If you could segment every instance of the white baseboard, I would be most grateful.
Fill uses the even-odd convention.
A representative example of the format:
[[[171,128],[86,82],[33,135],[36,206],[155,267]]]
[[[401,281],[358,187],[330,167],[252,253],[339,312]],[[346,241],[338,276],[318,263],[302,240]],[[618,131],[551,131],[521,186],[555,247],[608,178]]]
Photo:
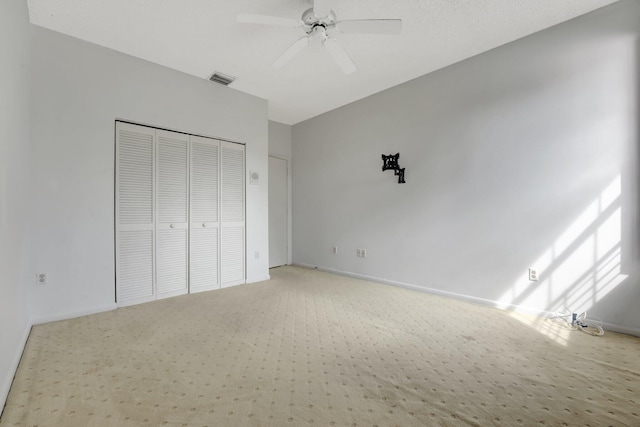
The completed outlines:
[[[32,319],[32,325],[36,325],[46,323],[57,321],[70,319],[83,316],[109,311],[117,309],[118,307],[116,303],[111,303],[105,305],[79,310],[43,316]]]
[[[307,268],[316,269],[349,277],[395,286],[414,290],[431,294],[454,298],[457,299],[498,308],[499,304],[494,301],[457,293],[431,288],[416,285],[403,282],[384,279],[357,273],[348,272],[320,266],[314,266],[306,264],[296,264],[296,265]]]
[[[270,275],[265,275],[267,276],[262,276],[258,277],[248,278],[246,282],[247,284],[260,282],[264,281],[268,281],[271,279]]]
[[[26,326],[10,366],[8,372],[12,372],[4,380],[0,387],[0,416],[1,416],[16,372],[18,368],[25,347],[31,330],[32,324],[28,323]]]
[[[492,300],[426,287],[364,275],[320,266],[316,266],[303,263],[297,263],[293,265],[318,270],[369,281],[416,290],[421,292],[453,298],[465,301],[500,309],[510,311],[538,316],[548,316],[554,314],[551,312],[513,304],[505,304]],[[603,322],[603,327],[605,331],[616,332],[640,337],[640,328],[628,327],[611,323]]]
[[[636,328],[624,326],[607,322],[603,322],[602,328],[607,331],[615,332],[635,336],[640,337],[640,328]]]

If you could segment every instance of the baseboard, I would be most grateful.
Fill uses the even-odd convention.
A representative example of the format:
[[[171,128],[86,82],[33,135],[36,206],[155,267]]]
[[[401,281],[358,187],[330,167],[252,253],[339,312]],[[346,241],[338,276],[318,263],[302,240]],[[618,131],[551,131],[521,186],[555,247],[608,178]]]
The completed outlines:
[[[403,282],[390,280],[362,274],[349,272],[320,266],[316,266],[300,263],[294,264],[301,267],[310,268],[354,278],[405,288],[427,293],[437,295],[444,296],[466,301],[494,307],[498,308],[498,303],[494,301],[457,293],[431,288],[416,285]]]
[[[32,325],[28,323],[25,328],[18,347],[10,366],[8,372],[11,372],[3,382],[0,388],[0,418],[4,409],[12,383],[16,373],[30,333]]]
[[[412,284],[369,276],[330,268],[302,263],[295,263],[296,266],[328,272],[354,278],[405,288],[436,295],[448,297],[494,308],[537,316],[544,317],[552,315],[552,312],[514,304],[506,304],[491,300],[427,287],[419,286]],[[603,328],[607,331],[616,332],[640,337],[640,328],[628,327],[611,323],[603,322]]]
[[[270,275],[266,275],[266,276],[255,277],[253,278],[248,278],[246,282],[247,284],[260,282],[264,281],[268,281],[271,279]]]
[[[304,263],[294,262],[289,265],[299,267],[310,269],[319,269],[323,271],[332,272],[334,271],[334,270],[327,268],[320,268],[314,265]],[[338,274],[342,274],[340,273],[335,273]],[[336,272],[339,270],[335,270]],[[345,274],[342,275],[346,275],[346,272]]]
[[[118,307],[116,303],[112,303],[104,305],[95,307],[87,309],[79,310],[38,317],[32,319],[32,324],[35,325],[47,323],[56,321],[65,320],[88,315],[100,313],[117,309]]]
[[[603,322],[602,328],[606,331],[615,332],[635,336],[640,337],[640,328],[636,328],[624,326],[607,322]]]

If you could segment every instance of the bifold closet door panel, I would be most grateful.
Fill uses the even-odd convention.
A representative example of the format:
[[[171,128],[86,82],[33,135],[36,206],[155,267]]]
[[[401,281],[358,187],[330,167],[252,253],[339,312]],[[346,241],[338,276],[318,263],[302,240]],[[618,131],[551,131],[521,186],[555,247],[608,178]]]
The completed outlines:
[[[219,207],[220,183],[219,176],[220,144],[218,140],[203,137],[191,136],[191,163],[190,173],[191,177],[190,194],[191,223],[190,232],[190,292],[198,292],[220,288],[219,271]]]
[[[156,130],[157,145],[156,166],[156,275],[158,298],[173,296],[187,293],[189,288],[188,265],[189,261],[188,244],[189,186],[189,136],[185,134],[160,130]]]
[[[154,186],[155,130],[140,126],[116,122],[116,188],[115,209],[116,219],[115,226],[116,248],[116,301],[120,306],[155,300],[154,275]]]
[[[245,167],[245,145],[231,143],[222,141],[220,145],[221,149],[221,243],[221,287],[229,286],[245,282]]]

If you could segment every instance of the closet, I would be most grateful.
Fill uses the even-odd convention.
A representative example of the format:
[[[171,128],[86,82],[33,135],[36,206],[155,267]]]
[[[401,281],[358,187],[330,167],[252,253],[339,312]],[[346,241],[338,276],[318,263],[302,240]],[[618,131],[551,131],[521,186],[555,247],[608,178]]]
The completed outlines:
[[[118,121],[116,127],[115,235],[116,239],[116,299],[119,306],[129,305],[182,294],[216,289],[245,282],[245,147],[241,144],[147,127]]]

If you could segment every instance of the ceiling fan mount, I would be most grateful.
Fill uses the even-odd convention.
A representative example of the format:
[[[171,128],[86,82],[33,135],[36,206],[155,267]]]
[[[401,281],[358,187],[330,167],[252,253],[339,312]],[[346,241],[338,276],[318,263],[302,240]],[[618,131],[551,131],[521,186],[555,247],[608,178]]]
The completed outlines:
[[[348,20],[338,21],[335,12],[328,7],[328,0],[313,0],[313,7],[304,11],[300,20],[256,14],[239,13],[236,20],[241,23],[259,24],[283,27],[301,27],[306,34],[297,40],[274,62],[273,66],[277,68],[284,66],[298,53],[307,46],[312,38],[320,40],[331,56],[345,74],[350,74],[356,71],[356,67],[352,60],[333,35],[334,31],[342,33],[391,34],[399,34],[402,29],[402,21],[398,19],[378,19]]]

